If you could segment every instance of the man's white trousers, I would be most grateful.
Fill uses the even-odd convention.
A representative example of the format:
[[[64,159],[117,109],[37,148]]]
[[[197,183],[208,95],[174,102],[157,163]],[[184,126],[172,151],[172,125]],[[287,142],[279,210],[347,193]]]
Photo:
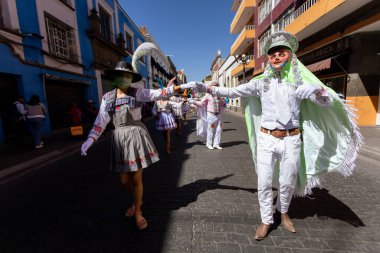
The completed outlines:
[[[300,157],[301,143],[300,134],[281,138],[277,138],[266,133],[260,131],[258,135],[257,156],[257,170],[256,170],[258,177],[258,195],[262,222],[266,224],[273,224],[273,211],[272,207],[273,197],[272,185],[274,168],[277,161],[279,162],[279,185],[276,209],[282,213],[287,213],[295,187],[297,176],[297,172],[300,165]]]
[[[222,118],[221,114],[216,114],[218,115],[212,114],[214,113],[207,112],[207,125],[208,123],[207,130],[207,140],[206,145],[215,146],[219,146],[221,138],[222,128]]]

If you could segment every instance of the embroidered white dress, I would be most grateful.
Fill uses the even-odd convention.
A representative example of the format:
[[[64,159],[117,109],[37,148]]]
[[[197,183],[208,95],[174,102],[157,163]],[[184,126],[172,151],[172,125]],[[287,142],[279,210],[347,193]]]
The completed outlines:
[[[176,123],[172,114],[172,104],[176,102],[174,102],[161,100],[156,102],[153,108],[153,114],[158,115],[158,119],[156,121],[156,129],[162,131],[169,129],[173,129],[177,127]]]

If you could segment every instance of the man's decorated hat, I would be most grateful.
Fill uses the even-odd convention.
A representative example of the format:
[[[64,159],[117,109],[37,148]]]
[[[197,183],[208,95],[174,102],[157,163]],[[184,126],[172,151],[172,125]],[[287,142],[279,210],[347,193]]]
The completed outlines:
[[[273,34],[269,36],[268,40],[266,42],[265,47],[265,51],[268,55],[268,53],[270,49],[275,47],[282,46],[289,48],[294,53],[296,53],[298,49],[299,45],[297,38],[293,35],[287,32],[282,31]]]
[[[132,66],[131,64],[124,61],[119,61],[114,69],[105,70],[105,74],[113,78],[116,76],[122,75],[127,73],[132,75],[132,83],[134,83],[140,81],[142,78],[142,76],[132,70]]]

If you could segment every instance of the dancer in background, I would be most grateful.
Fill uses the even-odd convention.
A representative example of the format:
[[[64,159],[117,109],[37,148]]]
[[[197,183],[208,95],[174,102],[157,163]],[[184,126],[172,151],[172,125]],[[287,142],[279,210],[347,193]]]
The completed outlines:
[[[207,124],[206,147],[211,150],[216,149],[222,150],[223,149],[220,145],[221,136],[222,132],[222,115],[225,109],[226,105],[225,101],[218,95],[205,94],[200,101],[196,101],[195,103],[198,107],[202,107],[199,113],[199,117],[204,119],[204,113],[206,110]],[[214,85],[219,86],[219,83],[213,83],[209,85]]]
[[[156,129],[162,132],[164,138],[165,146],[165,150],[166,154],[170,154],[171,152],[171,143],[170,138],[171,130],[177,128],[177,125],[175,121],[172,113],[173,109],[173,104],[176,104],[176,102],[172,102],[166,99],[161,99],[163,100],[156,101],[154,105],[152,110],[153,114],[156,119],[156,124],[155,122]]]

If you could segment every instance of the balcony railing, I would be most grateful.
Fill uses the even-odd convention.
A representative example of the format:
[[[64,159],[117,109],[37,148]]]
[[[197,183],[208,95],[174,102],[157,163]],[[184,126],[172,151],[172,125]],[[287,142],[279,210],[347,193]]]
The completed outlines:
[[[255,28],[255,26],[253,25],[245,25],[240,34],[239,35],[239,39],[240,37],[240,36],[246,32],[247,31],[256,29]]]
[[[253,25],[245,25],[244,30],[254,30],[255,28],[255,26]]]
[[[301,15],[305,12],[316,3],[320,0],[308,0],[300,6],[294,13],[294,19],[295,19]]]

